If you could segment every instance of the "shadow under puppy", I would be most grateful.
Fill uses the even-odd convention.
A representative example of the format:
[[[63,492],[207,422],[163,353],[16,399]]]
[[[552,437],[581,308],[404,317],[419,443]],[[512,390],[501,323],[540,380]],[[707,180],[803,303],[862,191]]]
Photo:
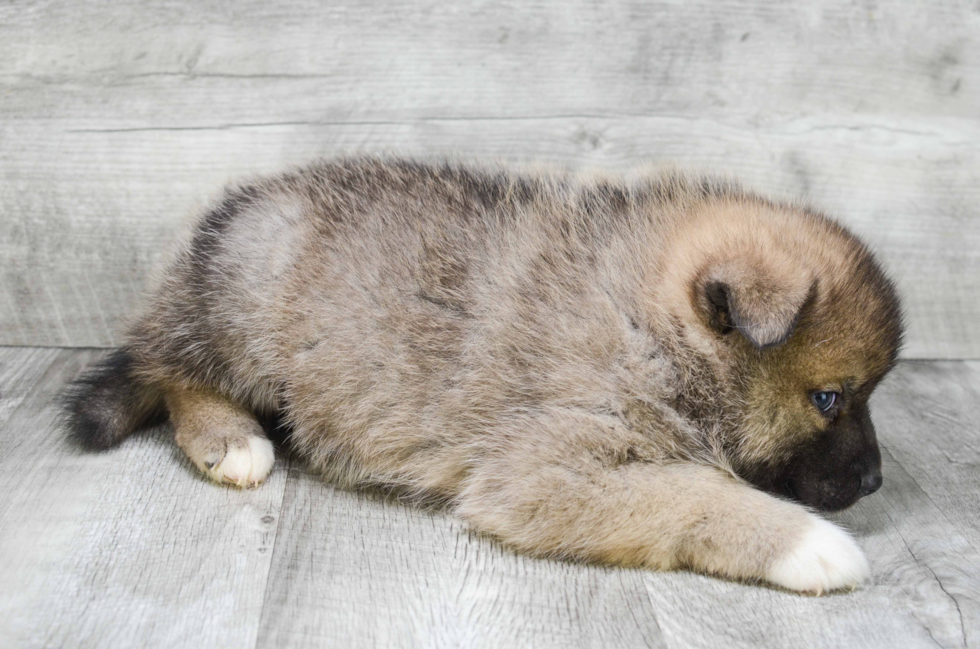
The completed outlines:
[[[866,247],[839,224],[803,206],[776,203],[722,182],[642,171],[621,177],[366,158],[319,162],[300,170],[233,188],[199,222],[192,237],[169,267],[122,347],[69,389],[66,404],[72,430],[89,447],[111,447],[150,419],[170,413],[178,444],[199,468],[216,481],[250,487],[268,477],[275,457],[255,415],[280,414],[292,428],[291,442],[316,471],[344,486],[381,485],[415,497],[446,501],[472,526],[529,553],[667,570],[682,567],[735,579],[764,580],[795,591],[820,592],[859,585],[870,573],[860,549],[843,530],[808,511],[842,509],[881,486],[880,457],[866,401],[896,359],[902,332],[900,306],[892,286]]]

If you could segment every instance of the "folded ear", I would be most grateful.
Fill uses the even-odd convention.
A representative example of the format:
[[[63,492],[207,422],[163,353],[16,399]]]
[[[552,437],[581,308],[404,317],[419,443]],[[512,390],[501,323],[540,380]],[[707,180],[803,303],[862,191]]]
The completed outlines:
[[[737,330],[757,348],[764,349],[782,344],[789,338],[802,312],[816,291],[816,283],[804,269],[783,266],[778,268],[766,264],[726,263],[714,267],[707,273],[703,282],[703,305],[706,310],[709,324],[715,330],[723,334]]]

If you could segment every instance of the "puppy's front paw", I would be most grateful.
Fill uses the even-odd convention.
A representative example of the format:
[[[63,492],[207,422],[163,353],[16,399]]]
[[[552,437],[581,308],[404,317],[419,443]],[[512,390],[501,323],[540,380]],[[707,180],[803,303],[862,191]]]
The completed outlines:
[[[770,582],[790,590],[819,594],[840,589],[853,589],[866,580],[870,574],[869,566],[860,548],[846,532],[834,524],[811,514],[811,526],[789,551],[775,561],[765,577]]]
[[[216,464],[206,466],[206,472],[214,481],[234,484],[240,487],[256,486],[268,476],[274,464],[274,450],[270,441],[264,437],[251,434],[243,445],[229,445],[224,457]]]

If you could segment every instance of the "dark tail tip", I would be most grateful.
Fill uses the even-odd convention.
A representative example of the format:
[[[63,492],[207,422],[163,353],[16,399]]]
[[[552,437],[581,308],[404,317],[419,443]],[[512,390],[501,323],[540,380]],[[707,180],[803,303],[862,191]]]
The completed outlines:
[[[70,434],[78,444],[87,449],[100,450],[113,447],[137,429],[163,414],[162,401],[158,392],[138,383],[133,372],[133,359],[125,347],[111,353],[92,368],[71,383],[62,396],[62,408]]]

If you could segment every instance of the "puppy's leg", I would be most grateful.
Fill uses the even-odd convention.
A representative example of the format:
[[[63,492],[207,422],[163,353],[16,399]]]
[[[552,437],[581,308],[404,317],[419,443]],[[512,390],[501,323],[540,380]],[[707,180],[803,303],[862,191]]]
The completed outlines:
[[[267,477],[274,463],[274,451],[260,424],[251,413],[222,396],[212,392],[172,389],[166,393],[166,404],[176,431],[176,442],[195,465],[215,481],[234,484],[240,487],[255,486]]]
[[[472,471],[458,501],[458,512],[476,527],[531,553],[667,570],[682,567],[739,580],[764,580],[791,590],[817,593],[856,586],[867,578],[870,570],[858,546],[843,530],[800,507],[754,489],[715,468],[689,463],[659,464],[633,460],[639,440],[583,417],[566,417],[560,421],[536,422],[540,434],[507,435],[508,443],[492,453]],[[569,431],[570,424],[582,427]]]

